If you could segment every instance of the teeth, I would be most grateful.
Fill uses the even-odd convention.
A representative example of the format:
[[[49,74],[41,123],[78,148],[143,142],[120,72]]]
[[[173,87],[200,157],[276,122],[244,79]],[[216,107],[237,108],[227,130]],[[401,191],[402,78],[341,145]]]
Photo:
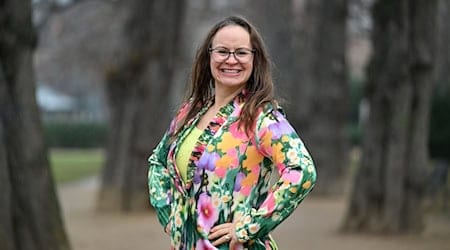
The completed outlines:
[[[234,70],[228,69],[224,69],[221,71],[228,73],[239,73],[240,70]]]

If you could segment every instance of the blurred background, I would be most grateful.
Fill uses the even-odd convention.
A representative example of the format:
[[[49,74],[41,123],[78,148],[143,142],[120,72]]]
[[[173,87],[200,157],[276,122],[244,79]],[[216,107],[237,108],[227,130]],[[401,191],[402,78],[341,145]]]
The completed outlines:
[[[169,238],[165,236],[148,201],[147,178],[147,159],[158,142],[184,96],[195,52],[211,27],[227,15],[242,15],[255,25],[264,38],[273,62],[272,68],[276,91],[289,119],[313,156],[318,172],[318,182],[313,192],[287,221],[275,230],[274,235],[281,249],[450,249],[450,185],[449,180],[450,136],[450,3],[445,0],[282,0],[171,0],[2,0],[0,4],[0,191],[4,194],[0,200],[0,249],[167,249]]]

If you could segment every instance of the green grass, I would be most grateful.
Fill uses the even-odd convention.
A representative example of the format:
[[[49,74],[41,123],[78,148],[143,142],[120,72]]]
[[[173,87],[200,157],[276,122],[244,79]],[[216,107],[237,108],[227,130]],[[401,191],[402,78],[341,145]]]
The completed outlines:
[[[73,181],[79,180],[83,178],[98,174],[100,173],[104,160],[104,151],[99,149],[50,149],[49,153],[51,166],[53,173],[54,178],[57,184]]]

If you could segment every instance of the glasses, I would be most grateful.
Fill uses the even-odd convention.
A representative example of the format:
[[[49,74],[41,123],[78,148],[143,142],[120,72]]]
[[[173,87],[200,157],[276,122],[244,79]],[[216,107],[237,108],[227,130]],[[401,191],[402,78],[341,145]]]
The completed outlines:
[[[213,60],[219,63],[224,62],[229,59],[229,58],[232,53],[234,57],[238,62],[243,63],[248,63],[252,58],[252,57],[256,50],[255,49],[239,48],[234,51],[230,51],[229,49],[222,47],[218,47],[220,48],[209,48],[209,51]]]

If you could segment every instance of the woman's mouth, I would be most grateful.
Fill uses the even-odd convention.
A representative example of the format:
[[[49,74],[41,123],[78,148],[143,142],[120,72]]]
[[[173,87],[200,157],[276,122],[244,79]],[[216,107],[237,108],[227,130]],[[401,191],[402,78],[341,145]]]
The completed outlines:
[[[226,73],[236,74],[241,72],[241,70],[237,69],[221,69],[221,72]]]

